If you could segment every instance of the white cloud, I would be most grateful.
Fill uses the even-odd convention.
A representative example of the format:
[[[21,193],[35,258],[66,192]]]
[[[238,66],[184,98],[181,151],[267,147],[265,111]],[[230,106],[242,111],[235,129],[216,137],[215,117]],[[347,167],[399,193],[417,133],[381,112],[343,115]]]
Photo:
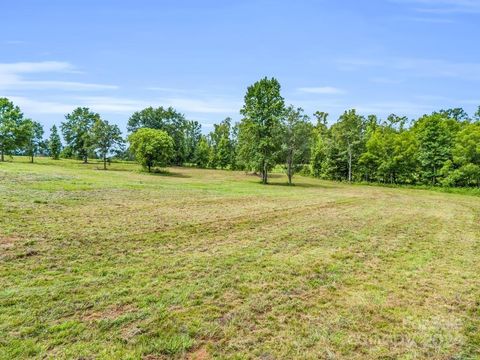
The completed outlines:
[[[69,91],[99,90],[106,90],[110,89],[113,90],[118,88],[117,86],[111,85],[88,83],[64,81],[53,81],[49,80],[43,81],[41,80],[37,81],[33,81],[23,80],[13,77],[2,77],[0,73],[0,89],[19,90],[42,90],[53,89]]]
[[[370,82],[380,84],[399,84],[403,82],[403,80],[399,79],[395,79],[387,77],[374,77],[369,79]]]
[[[48,80],[33,80],[25,79],[24,74],[41,73],[78,73],[73,65],[67,62],[49,61],[43,62],[28,62],[6,63],[0,63],[0,89],[4,90],[34,90],[55,89],[67,91],[103,90],[110,89],[117,89],[118,86],[101,84],[76,82],[70,81]]]
[[[25,113],[40,114],[65,114],[70,112],[77,107],[89,107],[92,111],[110,113],[122,113],[129,114],[148,106],[148,103],[131,99],[108,97],[97,97],[93,96],[87,97],[76,97],[65,99],[62,101],[38,100],[20,96],[10,96],[9,99],[19,106]]]
[[[173,88],[165,87],[161,87],[154,86],[150,87],[145,88],[148,90],[161,92],[174,93],[186,93],[189,91],[182,89]]]
[[[5,44],[10,45],[21,45],[26,44],[26,41],[20,40],[8,40],[4,41]]]
[[[459,103],[467,105],[471,105],[480,106],[480,99],[463,99],[465,100],[460,100]]]
[[[241,103],[227,100],[219,99],[210,99],[206,100],[202,99],[184,98],[166,98],[161,100],[161,103],[165,106],[171,106],[175,108],[185,112],[200,113],[237,113],[241,107]]]
[[[403,4],[407,4],[412,6],[414,11],[423,13],[438,14],[445,14],[468,13],[473,14],[480,13],[480,1],[476,0],[390,0],[393,2]]]
[[[84,107],[88,107],[93,111],[101,113],[120,114],[130,114],[134,112],[150,106],[162,106],[166,107],[171,106],[182,112],[189,114],[195,114],[199,113],[210,114],[217,114],[221,113],[228,114],[238,113],[242,104],[231,101],[218,99],[209,100],[186,98],[173,98],[153,99],[149,101],[129,98],[101,96],[79,96],[66,98],[62,101],[38,100],[20,96],[8,96],[15,104],[20,106],[27,113],[52,114],[65,114],[71,111],[78,106]]]
[[[29,114],[65,114],[70,112],[77,106],[75,105],[66,103],[47,101],[41,101],[30,99],[25,97],[17,96],[10,96],[9,98],[13,103],[21,108],[24,113]]]
[[[323,86],[321,87],[303,87],[296,89],[299,91],[304,93],[317,94],[342,94],[345,92],[344,91],[338,88],[329,86]]]
[[[343,70],[358,71],[366,67],[381,69],[391,69],[399,71],[403,71],[405,76],[428,77],[451,78],[455,78],[467,80],[480,80],[480,63],[452,62],[441,59],[404,58],[388,58],[384,60],[354,59],[343,59],[338,61],[339,68]]]
[[[406,20],[410,21],[427,23],[440,24],[450,24],[455,23],[455,21],[451,19],[442,18],[418,17],[407,17],[405,18],[401,18],[401,20]]]
[[[349,108],[355,108],[358,112],[366,114],[377,114],[381,116],[386,115],[391,113],[395,113],[399,115],[416,116],[420,114],[428,113],[435,110],[435,106],[416,103],[417,102],[403,101],[386,101],[384,102],[364,103],[351,106]]]
[[[42,62],[28,62],[6,63],[0,63],[0,73],[5,73],[16,74],[27,73],[50,72],[68,72],[75,71],[73,65],[67,62],[51,61],[46,61]]]
[[[137,100],[133,99],[112,97],[96,96],[91,96],[87,97],[78,97],[74,99],[81,105],[77,106],[85,106],[90,108],[95,112],[118,113],[126,113],[128,114],[142,109],[151,105],[151,104],[142,100]]]

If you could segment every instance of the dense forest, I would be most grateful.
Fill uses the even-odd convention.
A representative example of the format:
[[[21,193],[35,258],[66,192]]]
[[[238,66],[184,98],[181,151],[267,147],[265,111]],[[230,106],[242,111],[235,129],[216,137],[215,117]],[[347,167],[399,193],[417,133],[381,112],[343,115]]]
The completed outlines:
[[[267,183],[269,171],[282,167],[286,173],[290,184],[295,173],[333,180],[357,181],[396,184],[419,184],[467,187],[480,187],[480,106],[472,118],[461,108],[440,110],[413,120],[393,113],[384,120],[374,115],[362,116],[353,109],[346,111],[332,124],[327,113],[320,111],[313,114],[313,119],[300,108],[285,103],[279,82],[275,79],[263,78],[248,88],[240,111],[242,118],[238,124],[227,118],[215,125],[210,134],[204,134],[199,122],[186,119],[184,115],[172,108],[148,107],[131,115],[128,121],[128,136],[123,138],[120,129],[89,109],[80,107],[65,115],[65,122],[51,128],[49,138],[44,140],[44,130],[41,124],[25,117],[19,108],[6,98],[0,98],[0,144],[1,162],[9,155],[29,155],[32,162],[37,155],[80,159],[86,163],[90,157],[102,159],[105,170],[110,159],[137,160],[147,171],[170,165],[252,171],[259,175],[263,183]]]

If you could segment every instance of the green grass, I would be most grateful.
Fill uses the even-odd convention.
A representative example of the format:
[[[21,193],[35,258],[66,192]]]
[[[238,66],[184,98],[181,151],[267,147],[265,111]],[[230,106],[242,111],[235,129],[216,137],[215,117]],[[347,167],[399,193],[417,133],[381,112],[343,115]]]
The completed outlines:
[[[238,172],[172,168],[168,175],[143,173],[136,164],[114,163],[108,172],[100,170],[101,164],[84,165],[76,161],[38,159],[36,164],[27,164],[27,159],[15,158],[14,162],[0,163],[0,358],[103,359],[427,359],[480,359],[480,199],[474,196],[418,190],[342,184],[297,177],[296,186],[288,187],[284,175],[276,174],[268,186],[260,185],[257,177]]]

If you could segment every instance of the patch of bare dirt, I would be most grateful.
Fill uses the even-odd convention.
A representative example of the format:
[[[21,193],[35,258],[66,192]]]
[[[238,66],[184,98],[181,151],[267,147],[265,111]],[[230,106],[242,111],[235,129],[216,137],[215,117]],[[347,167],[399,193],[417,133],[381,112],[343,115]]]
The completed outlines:
[[[189,360],[206,360],[210,359],[210,355],[209,355],[207,350],[205,346],[203,346],[198,349],[190,354],[189,355],[187,358]]]
[[[112,307],[105,309],[101,311],[94,311],[89,313],[82,317],[82,320],[91,322],[101,320],[113,320],[127,313],[134,311],[136,309],[132,305],[128,304],[124,305],[116,305]]]
[[[20,239],[17,237],[0,235],[0,250],[7,250],[12,249],[15,245]]]

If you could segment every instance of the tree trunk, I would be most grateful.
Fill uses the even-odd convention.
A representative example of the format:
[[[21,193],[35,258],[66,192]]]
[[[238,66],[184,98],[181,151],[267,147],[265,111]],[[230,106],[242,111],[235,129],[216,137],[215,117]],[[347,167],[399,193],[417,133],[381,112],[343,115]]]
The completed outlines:
[[[349,158],[348,163],[348,181],[351,182],[352,180],[352,153],[350,148],[349,147],[348,154]]]
[[[151,167],[149,163],[148,167],[148,171],[150,174],[151,170]]]
[[[31,158],[31,163],[34,163],[34,154],[32,151]]]
[[[107,170],[106,161],[107,163],[106,155],[104,155],[103,158],[104,166],[104,170]]]
[[[263,162],[262,182],[263,184],[267,184],[268,178],[267,168],[267,164],[265,160]]]
[[[292,160],[290,155],[287,161],[287,168],[288,184],[291,185],[292,185]]]
[[[2,147],[1,152],[1,161],[4,162],[5,161],[4,158],[4,150]]]

